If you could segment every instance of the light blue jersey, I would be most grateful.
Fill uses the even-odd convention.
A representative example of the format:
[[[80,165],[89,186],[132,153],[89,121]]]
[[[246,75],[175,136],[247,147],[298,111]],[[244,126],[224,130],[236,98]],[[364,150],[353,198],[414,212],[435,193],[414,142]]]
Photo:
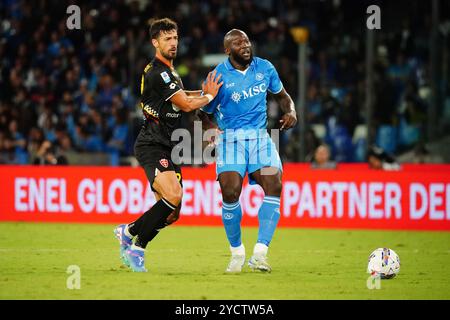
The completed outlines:
[[[217,177],[224,172],[238,172],[243,179],[248,172],[250,184],[256,184],[252,174],[260,169],[260,175],[273,175],[283,168],[275,144],[267,132],[267,91],[276,94],[282,91],[283,87],[275,68],[269,61],[255,57],[246,70],[242,72],[234,68],[228,59],[216,67],[217,73],[222,75],[223,84],[214,100],[208,106],[204,107],[203,111],[214,114],[218,127],[224,132],[219,136],[216,151],[216,169]],[[249,267],[265,271],[270,271],[270,266],[257,263],[265,256],[280,216],[280,200],[279,196],[266,195],[258,212],[259,226],[257,243],[254,250],[254,254],[249,262]],[[234,254],[245,257],[245,249],[242,244],[240,223],[242,218],[242,211],[239,201],[232,203],[223,202],[222,211],[222,219],[227,237]],[[231,272],[242,270],[242,264],[237,268],[233,266],[234,256],[227,270]]]
[[[280,157],[272,140],[266,131],[267,125],[267,92],[277,94],[284,88],[275,67],[267,60],[255,57],[245,71],[240,71],[234,68],[228,59],[215,68],[218,74],[222,75],[221,80],[223,84],[214,100],[201,110],[214,115],[219,128],[223,131],[218,140],[216,169],[217,175],[226,171],[238,171],[243,178],[247,171],[249,174],[265,167],[274,167],[282,169]],[[250,184],[256,183],[250,176]]]
[[[216,67],[217,73],[222,75],[221,80],[223,84],[214,100],[202,109],[203,111],[214,115],[219,128],[224,131],[227,129],[266,129],[267,125],[267,91],[276,94],[282,90],[283,86],[278,74],[273,65],[267,60],[254,57],[247,70],[244,72],[238,70],[233,67],[228,59]],[[236,135],[237,140],[243,138]],[[226,140],[230,137],[226,135]]]

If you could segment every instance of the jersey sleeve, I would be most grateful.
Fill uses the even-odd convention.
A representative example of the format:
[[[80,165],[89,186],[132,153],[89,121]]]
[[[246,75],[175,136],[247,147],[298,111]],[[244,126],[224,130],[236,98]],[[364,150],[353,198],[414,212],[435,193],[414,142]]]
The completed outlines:
[[[144,72],[141,77],[140,89],[141,97],[143,103],[146,104],[148,99],[149,99],[149,93],[148,95],[149,90],[148,89],[151,85],[150,80],[151,82],[151,76],[147,73]]]
[[[279,77],[278,73],[273,65],[273,64],[268,61],[269,69],[269,79],[270,83],[269,84],[268,91],[274,94],[280,93],[283,88],[283,85]]]
[[[182,90],[182,89],[173,75],[168,71],[164,71],[160,73],[156,73],[152,76],[154,82],[152,82],[156,85],[156,89],[164,100],[167,101],[178,92]]]
[[[153,85],[152,80],[153,82],[153,78],[151,74],[144,71],[141,78],[141,83],[140,87],[141,95],[141,103],[140,105],[143,113],[146,119],[152,119],[158,121],[158,114],[156,110],[152,108],[149,104],[151,100],[150,92]]]

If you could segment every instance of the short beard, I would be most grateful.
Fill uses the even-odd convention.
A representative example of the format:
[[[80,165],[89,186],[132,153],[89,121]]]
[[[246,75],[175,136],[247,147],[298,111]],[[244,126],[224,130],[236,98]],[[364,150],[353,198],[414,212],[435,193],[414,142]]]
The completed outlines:
[[[233,55],[233,59],[240,65],[244,67],[248,65],[253,59],[253,53],[251,50],[249,59],[245,59],[242,57],[238,55]]]
[[[167,53],[161,52],[161,54],[165,59],[170,60],[174,60],[176,57],[176,52],[175,55],[173,57],[169,55],[171,54],[168,52]]]

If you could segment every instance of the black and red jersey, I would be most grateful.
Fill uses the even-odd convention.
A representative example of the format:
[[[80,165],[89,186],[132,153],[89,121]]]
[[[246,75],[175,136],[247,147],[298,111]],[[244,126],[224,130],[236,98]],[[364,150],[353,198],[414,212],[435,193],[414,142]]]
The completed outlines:
[[[144,114],[145,122],[138,139],[146,141],[138,141],[141,143],[161,144],[165,146],[172,147],[171,137],[172,133],[175,129],[180,128],[183,112],[177,107],[171,103],[170,98],[184,88],[180,77],[174,69],[155,57],[145,68],[141,80],[141,108]]]

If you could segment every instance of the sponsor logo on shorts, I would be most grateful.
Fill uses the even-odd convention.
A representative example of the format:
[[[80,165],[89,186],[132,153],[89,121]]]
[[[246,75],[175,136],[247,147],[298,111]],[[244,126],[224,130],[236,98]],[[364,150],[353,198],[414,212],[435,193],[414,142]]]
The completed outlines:
[[[168,168],[169,164],[168,160],[166,159],[160,159],[160,161],[159,161],[161,165],[165,168]]]

